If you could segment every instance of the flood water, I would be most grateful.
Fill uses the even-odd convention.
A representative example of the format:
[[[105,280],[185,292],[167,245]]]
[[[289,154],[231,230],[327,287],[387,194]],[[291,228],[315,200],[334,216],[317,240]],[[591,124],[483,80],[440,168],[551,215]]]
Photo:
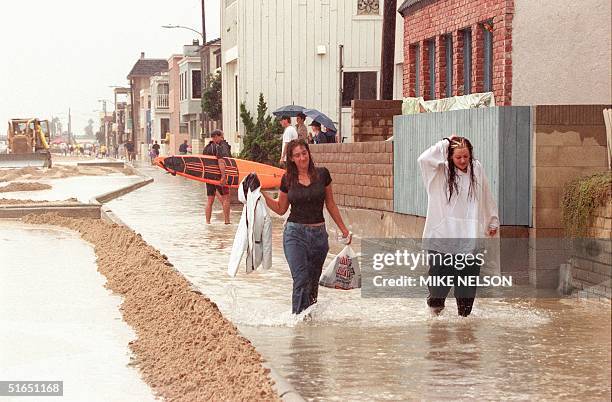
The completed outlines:
[[[122,298],[104,287],[106,278],[97,271],[94,247],[81,239],[78,233],[53,226],[32,225],[10,220],[0,220],[0,380],[5,381],[63,381],[63,401],[155,401],[155,395],[133,366],[128,366],[132,355],[127,344],[136,337],[135,333],[122,319],[119,307]],[[56,400],[52,397],[26,398],[17,397],[0,397],[1,401]]]
[[[232,213],[232,225],[224,225],[220,205],[216,204],[212,225],[204,224],[205,185],[169,175],[156,168],[146,167],[141,170],[155,178],[155,182],[108,204],[115,214],[168,257],[179,270],[217,304],[221,310],[257,348],[264,356],[305,398],[315,400],[430,400],[478,398],[488,400],[512,399],[519,400],[543,399],[610,400],[611,340],[610,304],[570,299],[477,299],[472,316],[466,319],[457,318],[454,300],[448,299],[446,310],[441,317],[431,318],[423,299],[363,299],[358,291],[343,291],[321,288],[318,302],[307,321],[290,315],[291,277],[282,252],[282,218],[275,219],[273,231],[273,266],[271,270],[247,275],[240,269],[236,278],[227,277],[226,268],[240,212],[237,206]],[[331,252],[338,252],[341,248],[330,235]]]

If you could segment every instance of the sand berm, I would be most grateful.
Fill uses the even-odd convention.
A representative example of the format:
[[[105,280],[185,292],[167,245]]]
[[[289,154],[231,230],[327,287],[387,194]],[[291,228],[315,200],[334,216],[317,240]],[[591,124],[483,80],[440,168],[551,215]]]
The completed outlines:
[[[269,370],[262,366],[263,359],[250,342],[239,334],[236,327],[223,316],[216,305],[198,291],[175,269],[165,256],[145,242],[139,234],[124,226],[95,219],[83,218],[65,218],[55,214],[27,215],[22,220],[27,223],[56,225],[79,232],[82,238],[94,246],[99,270],[107,279],[106,287],[123,297],[121,312],[125,321],[134,329],[137,336],[129,345],[134,354],[133,364],[140,370],[143,378],[152,388],[157,395],[168,401],[249,400],[279,400],[268,376]]]

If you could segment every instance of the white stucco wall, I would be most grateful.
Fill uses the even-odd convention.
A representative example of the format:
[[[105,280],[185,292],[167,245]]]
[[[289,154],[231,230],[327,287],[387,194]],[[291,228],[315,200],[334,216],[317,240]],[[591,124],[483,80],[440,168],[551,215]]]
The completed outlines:
[[[513,50],[512,54],[513,72],[512,105],[551,104],[606,104],[612,102],[611,37],[611,0],[557,0],[553,1],[535,0],[515,0],[515,13],[513,25]]]

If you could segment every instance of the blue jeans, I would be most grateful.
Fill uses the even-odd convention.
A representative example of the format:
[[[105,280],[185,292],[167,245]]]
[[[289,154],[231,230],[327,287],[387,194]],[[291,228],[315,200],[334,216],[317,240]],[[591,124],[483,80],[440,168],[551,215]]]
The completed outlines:
[[[284,252],[290,269],[293,280],[292,305],[292,313],[298,314],[317,301],[319,281],[324,263],[329,249],[328,236],[325,225],[317,226],[308,226],[303,224],[288,222],[285,227],[283,237]]]

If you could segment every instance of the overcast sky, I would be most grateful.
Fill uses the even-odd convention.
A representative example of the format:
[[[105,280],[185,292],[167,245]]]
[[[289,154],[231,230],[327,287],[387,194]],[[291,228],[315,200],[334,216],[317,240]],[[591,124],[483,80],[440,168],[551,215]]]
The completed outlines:
[[[160,0],[108,0],[101,2],[77,0],[32,0],[4,1],[0,2],[0,132],[5,135],[7,120],[13,117],[61,117],[63,128],[67,129],[68,107],[72,109],[73,134],[82,134],[89,118],[96,120],[94,132],[98,129],[98,112],[102,107],[98,99],[113,100],[112,84],[128,86],[126,77],[143,50],[147,58],[165,58],[182,51],[182,46],[197,38],[197,34],[181,29],[162,29],[161,25],[172,24],[188,26],[201,31],[201,0],[181,0],[173,2]],[[219,37],[220,15],[219,0],[206,0],[207,40]],[[113,111],[113,106],[109,103],[106,108]]]

